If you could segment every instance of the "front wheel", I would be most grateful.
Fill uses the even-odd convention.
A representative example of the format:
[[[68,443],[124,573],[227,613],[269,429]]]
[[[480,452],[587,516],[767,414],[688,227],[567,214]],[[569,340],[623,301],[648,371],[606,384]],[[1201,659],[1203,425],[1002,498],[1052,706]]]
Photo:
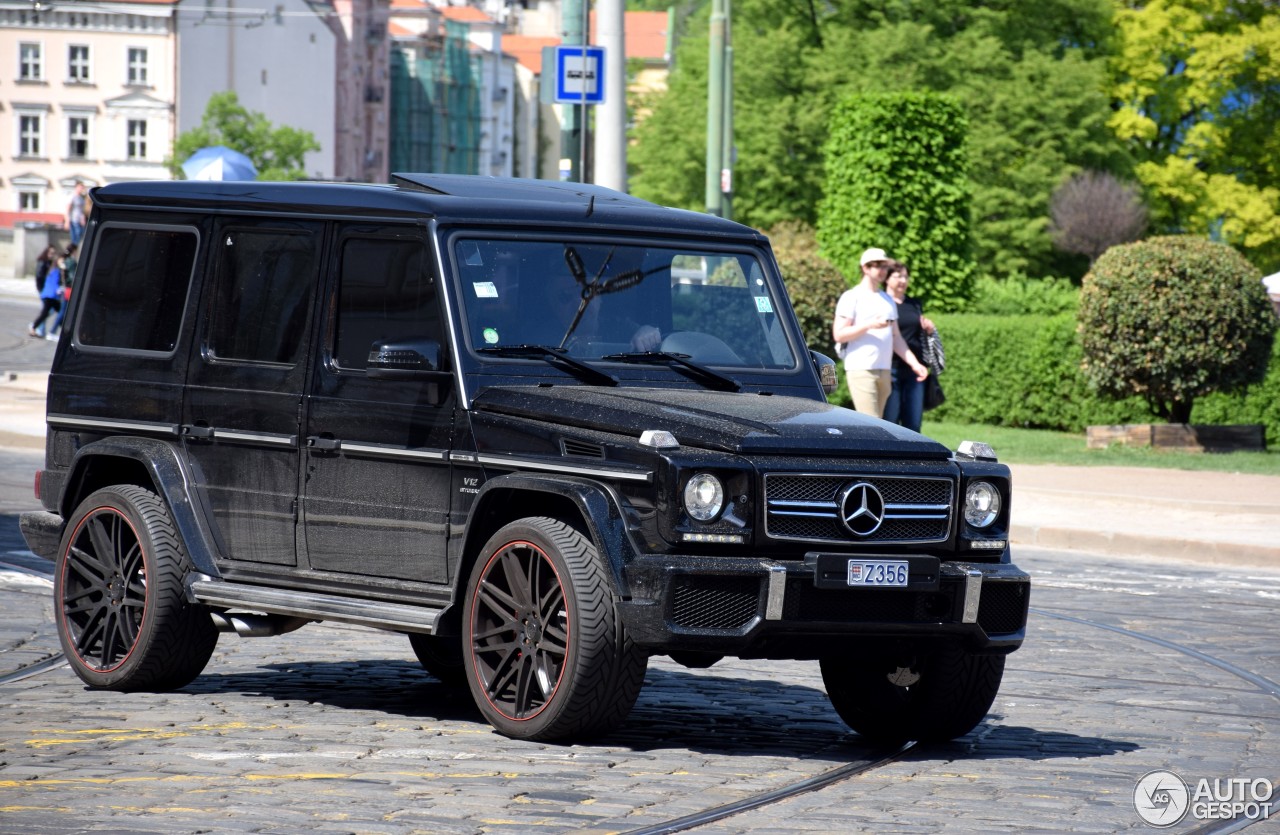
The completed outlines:
[[[487,543],[471,574],[464,611],[466,667],[469,687],[482,714],[501,733],[514,738],[544,740],[587,737],[607,732],[621,723],[630,711],[641,688],[648,658],[630,642],[620,618],[605,568],[591,540],[560,520],[537,516],[502,527]]]
[[[81,679],[93,688],[115,690],[168,690],[184,686],[200,674],[212,654],[219,635],[206,609],[186,601],[182,582],[189,563],[165,505],[154,492],[134,485],[117,485],[94,492],[82,502],[69,519],[59,550],[54,583],[60,641],[70,665]]]
[[[947,741],[963,735],[978,725],[987,713],[999,689],[1005,664],[1004,655],[977,655],[956,647],[946,647],[904,658],[886,656],[872,659],[825,658],[820,663],[823,680],[830,700],[843,720],[860,735],[874,742],[893,743],[908,741]]]

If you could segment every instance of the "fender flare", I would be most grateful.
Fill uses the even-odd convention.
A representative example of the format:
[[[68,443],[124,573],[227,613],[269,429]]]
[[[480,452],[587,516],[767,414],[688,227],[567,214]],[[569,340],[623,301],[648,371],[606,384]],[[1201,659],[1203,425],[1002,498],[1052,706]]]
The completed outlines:
[[[206,505],[201,501],[196,482],[180,451],[169,441],[124,435],[89,443],[77,451],[70,465],[59,501],[59,512],[65,520],[74,512],[73,498],[82,492],[82,486],[91,467],[104,459],[126,459],[140,463],[150,477],[153,486],[167,507],[195,570],[214,578],[221,576],[216,566],[217,549],[215,536]]]
[[[608,567],[615,591],[620,597],[629,598],[630,594],[624,568],[638,554],[627,529],[618,497],[610,488],[596,481],[582,477],[523,473],[513,473],[492,478],[485,482],[470,509],[462,555],[478,553],[483,544],[476,529],[485,527],[474,523],[496,503],[504,501],[503,493],[543,493],[569,500],[578,510],[586,526],[586,530]],[[464,573],[461,563],[458,578],[459,587],[466,582],[469,569]]]

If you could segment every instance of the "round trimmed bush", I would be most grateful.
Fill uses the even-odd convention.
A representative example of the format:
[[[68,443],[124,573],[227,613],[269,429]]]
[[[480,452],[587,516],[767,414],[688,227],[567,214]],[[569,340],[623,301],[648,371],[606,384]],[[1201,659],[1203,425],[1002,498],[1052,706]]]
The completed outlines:
[[[1111,248],[1100,257],[1084,280],[1078,315],[1086,378],[1102,395],[1115,398],[1138,396],[1146,400],[1156,416],[1173,423],[1188,423],[1196,397],[1218,391],[1230,391],[1264,379],[1277,323],[1261,283],[1261,273],[1231,247],[1190,236],[1165,236]]]

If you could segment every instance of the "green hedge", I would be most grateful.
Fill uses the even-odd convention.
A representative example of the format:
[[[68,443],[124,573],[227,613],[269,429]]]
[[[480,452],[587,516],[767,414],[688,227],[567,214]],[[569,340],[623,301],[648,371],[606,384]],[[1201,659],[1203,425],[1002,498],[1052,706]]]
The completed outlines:
[[[1160,422],[1141,397],[1111,402],[1091,390],[1081,370],[1082,353],[1072,313],[1048,317],[957,314],[935,316],[946,349],[947,369],[940,378],[948,400],[928,415],[932,418],[956,422],[1082,432],[1087,425]],[[1261,423],[1267,426],[1268,444],[1280,444],[1280,339],[1273,348],[1268,374],[1262,382],[1237,393],[1208,395],[1198,400],[1191,419],[1195,423]]]
[[[825,257],[854,282],[861,280],[860,256],[865,247],[881,247],[911,267],[913,295],[921,298],[927,309],[955,309],[972,295],[974,266],[971,255],[969,182],[966,174],[968,122],[963,106],[953,98],[933,93],[902,92],[854,95],[840,102],[831,114],[828,138],[825,148],[825,190],[819,206],[818,237]]]
[[[1280,337],[1274,341],[1267,373],[1262,382],[1248,386],[1241,392],[1229,394],[1219,393],[1208,394],[1197,399],[1192,414],[1192,423],[1211,424],[1237,424],[1260,423],[1266,427],[1268,447],[1280,446]]]
[[[1054,429],[1079,432],[1087,425],[1152,421],[1152,415],[1145,403],[1135,398],[1118,402],[1108,401],[1091,392],[1080,369],[1081,353],[1074,316],[1068,313],[1049,317],[958,314],[935,316],[946,352],[947,370],[939,377],[948,400],[930,415],[936,419],[1016,427]]]

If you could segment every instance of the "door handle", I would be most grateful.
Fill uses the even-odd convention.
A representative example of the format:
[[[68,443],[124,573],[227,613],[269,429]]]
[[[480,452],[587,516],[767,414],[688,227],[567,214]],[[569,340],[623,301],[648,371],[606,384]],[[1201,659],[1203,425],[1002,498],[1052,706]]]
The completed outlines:
[[[191,438],[198,439],[213,439],[215,432],[214,428],[206,425],[188,425],[183,428],[183,434]]]
[[[331,437],[309,436],[306,439],[308,447],[321,451],[334,451],[339,449],[341,444],[340,440]]]

